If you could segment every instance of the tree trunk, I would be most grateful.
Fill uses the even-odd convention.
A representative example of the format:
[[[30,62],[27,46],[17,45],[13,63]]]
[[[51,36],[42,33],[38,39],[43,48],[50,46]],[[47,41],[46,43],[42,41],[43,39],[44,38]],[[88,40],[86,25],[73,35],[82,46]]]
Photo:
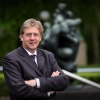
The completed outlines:
[[[93,27],[92,28],[92,32],[91,36],[92,40],[91,38],[92,44],[93,56],[92,55],[93,59],[93,63],[95,64],[98,64],[99,62],[99,49],[98,38],[97,29]]]

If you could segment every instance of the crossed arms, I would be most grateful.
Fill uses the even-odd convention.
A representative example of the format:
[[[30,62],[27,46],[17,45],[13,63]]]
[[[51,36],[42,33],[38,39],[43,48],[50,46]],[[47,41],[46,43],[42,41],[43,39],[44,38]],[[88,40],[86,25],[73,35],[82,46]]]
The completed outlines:
[[[27,84],[33,87],[36,87],[37,86],[37,82],[36,79],[31,79],[33,80],[25,80],[25,84]],[[51,77],[59,76],[60,72],[57,70],[58,71],[54,71],[51,75]],[[50,91],[49,93],[48,91],[48,96],[52,95],[55,91]]]
[[[35,79],[29,80],[25,80],[22,78],[22,74],[23,75],[21,71],[22,71],[20,65],[14,60],[15,59],[9,56],[5,56],[7,57],[4,57],[3,62],[3,69],[6,81],[9,89],[11,93],[15,95],[17,97],[48,97],[48,94],[47,94],[49,91],[51,96],[55,91],[61,91],[65,89],[66,87],[67,89],[68,83],[69,82],[67,76],[63,73],[62,73],[61,69],[60,69],[57,67],[53,69],[54,71],[55,72],[51,73],[51,77],[38,77],[38,78],[40,82],[40,88],[37,88],[37,84]],[[24,72],[24,76],[26,73],[27,72]],[[56,66],[55,62],[54,65],[55,66]],[[23,69],[23,70],[27,71],[24,69]],[[23,64],[22,62],[21,64]]]

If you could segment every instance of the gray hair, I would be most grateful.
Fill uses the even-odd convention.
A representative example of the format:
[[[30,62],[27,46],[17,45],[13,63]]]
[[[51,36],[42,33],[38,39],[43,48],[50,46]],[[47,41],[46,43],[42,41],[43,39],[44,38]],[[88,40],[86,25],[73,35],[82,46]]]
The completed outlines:
[[[31,27],[37,27],[39,29],[41,36],[42,34],[42,33],[44,30],[43,26],[41,22],[32,18],[31,18],[27,20],[22,24],[20,31],[20,34],[24,34],[23,30],[26,28]]]

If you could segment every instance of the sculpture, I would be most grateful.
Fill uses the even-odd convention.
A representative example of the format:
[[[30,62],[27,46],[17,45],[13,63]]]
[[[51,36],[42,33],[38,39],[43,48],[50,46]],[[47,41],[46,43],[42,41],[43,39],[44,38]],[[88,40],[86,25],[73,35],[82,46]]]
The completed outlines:
[[[55,11],[53,15],[53,24],[52,26],[49,22],[45,21],[44,23],[45,29],[43,39],[41,43],[41,48],[43,48],[52,52],[53,52],[57,60],[59,65],[61,68],[71,72],[76,72],[77,70],[76,66],[75,61],[77,55],[78,49],[80,43],[80,39],[79,35],[78,35],[80,31],[78,27],[79,24],[80,26],[81,20],[80,18],[73,18],[73,14],[72,11],[66,11],[66,4],[62,3],[60,3],[59,5],[58,3],[58,7]]]

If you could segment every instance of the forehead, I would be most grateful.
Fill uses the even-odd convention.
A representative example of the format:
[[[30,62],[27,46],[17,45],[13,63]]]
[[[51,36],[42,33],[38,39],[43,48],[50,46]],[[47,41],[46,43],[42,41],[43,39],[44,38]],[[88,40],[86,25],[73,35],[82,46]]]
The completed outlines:
[[[26,33],[40,33],[39,29],[36,27],[27,27],[23,29],[23,32]]]

